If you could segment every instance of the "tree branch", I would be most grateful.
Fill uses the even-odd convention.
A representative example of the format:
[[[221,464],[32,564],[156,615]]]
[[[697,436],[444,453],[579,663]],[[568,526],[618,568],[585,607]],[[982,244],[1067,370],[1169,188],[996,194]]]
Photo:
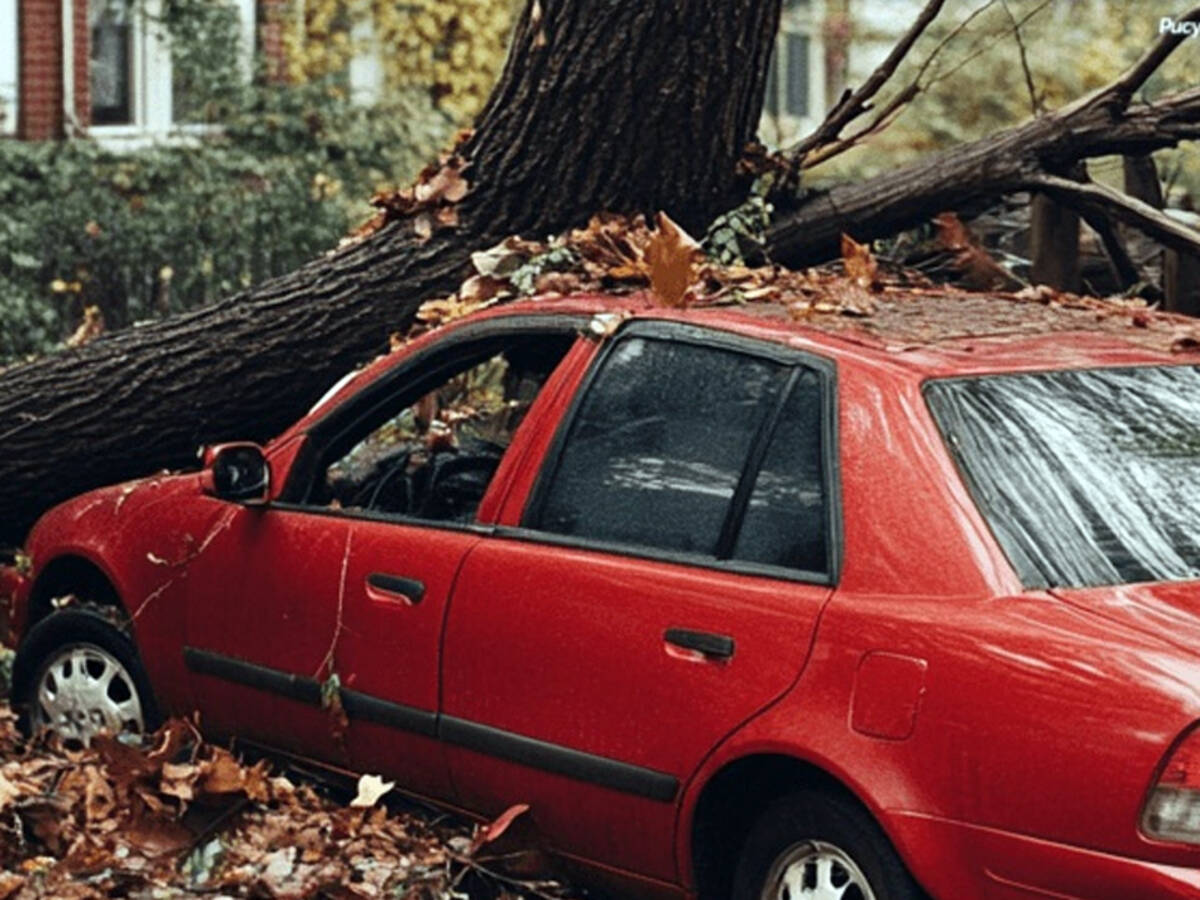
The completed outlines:
[[[766,245],[772,259],[791,266],[836,257],[841,233],[849,233],[859,241],[875,239],[921,223],[944,210],[960,209],[966,204],[1026,189],[1030,178],[1048,170],[1066,171],[1078,160],[1113,154],[1142,154],[1200,138],[1200,87],[1163,97],[1153,104],[1137,104],[1116,115],[1106,104],[1075,105],[1030,120],[1024,124],[970,143],[965,143],[863,181],[840,184],[826,191],[812,193],[770,227]]]
[[[978,47],[946,72],[936,71],[927,83],[922,81],[926,73],[943,49],[961,33],[971,22],[998,1],[988,0],[988,2],[976,8],[944,37],[921,64],[911,81],[899,91],[876,113],[868,124],[850,136],[838,139],[816,149],[798,164],[802,168],[812,168],[855,147],[865,139],[886,129],[920,93],[926,91],[933,85],[949,77],[987,50],[989,47]],[[1045,0],[1020,19],[1013,22],[1012,29],[1019,35],[1020,28],[1049,5],[1053,0]]]
[[[1159,39],[1133,66],[1106,88],[1101,90],[1101,96],[1115,100],[1119,109],[1125,109],[1131,101],[1132,97],[1161,66],[1174,51],[1188,37],[1183,34],[1166,33],[1161,35]],[[1183,15],[1175,19],[1176,23],[1200,23],[1200,6],[1195,6]]]
[[[787,155],[793,160],[801,164],[810,151],[836,141],[844,128],[870,108],[870,101],[889,80],[915,43],[939,14],[946,0],[928,0],[920,13],[886,58],[871,74],[858,89],[844,93],[815,131],[800,141]]]
[[[1189,254],[1200,256],[1200,232],[1174,219],[1144,202],[1121,192],[1097,183],[1080,183],[1063,177],[1047,174],[1035,174],[1025,179],[1024,187],[1051,195],[1061,202],[1079,209],[1105,214],[1143,232],[1165,246]]]

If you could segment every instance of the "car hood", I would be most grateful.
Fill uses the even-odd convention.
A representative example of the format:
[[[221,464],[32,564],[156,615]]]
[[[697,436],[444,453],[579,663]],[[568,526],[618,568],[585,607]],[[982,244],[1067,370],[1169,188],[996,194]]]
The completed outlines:
[[[1191,654],[1200,654],[1200,581],[1135,584],[1089,588],[1053,588],[1050,593],[1073,605],[1091,610],[1122,624],[1158,638]]]

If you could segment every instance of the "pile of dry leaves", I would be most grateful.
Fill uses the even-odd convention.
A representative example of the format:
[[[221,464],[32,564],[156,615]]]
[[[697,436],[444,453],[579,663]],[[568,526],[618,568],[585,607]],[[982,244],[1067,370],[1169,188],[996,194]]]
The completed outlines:
[[[224,749],[205,743],[190,723],[173,720],[140,747],[109,738],[96,739],[90,749],[71,750],[54,744],[33,748],[18,738],[14,715],[0,706],[0,899],[121,897],[140,898],[207,896],[282,898],[507,898],[568,896],[552,882],[521,881],[492,869],[495,841],[526,808],[515,807],[491,825],[475,829],[434,821],[413,811],[390,810],[380,802],[392,786],[371,775],[359,779],[357,794],[347,805],[328,798],[307,782],[276,770],[265,759],[249,766]]]
[[[723,265],[707,257],[701,246],[661,212],[653,227],[643,218],[601,214],[582,227],[541,242],[515,237],[472,256],[473,272],[450,297],[427,301],[418,311],[416,327],[395,343],[494,304],[524,297],[542,298],[597,292],[613,295],[643,293],[649,303],[670,308],[737,306],[751,314],[786,319],[829,331],[852,332],[894,347],[973,337],[1075,331],[1107,331],[1153,348],[1175,352],[1196,352],[1200,347],[1200,328],[1193,319],[1157,311],[1142,299],[1084,297],[1041,286],[973,291],[934,282],[920,272],[878,261],[868,246],[843,236],[841,260],[798,271],[774,265]]]

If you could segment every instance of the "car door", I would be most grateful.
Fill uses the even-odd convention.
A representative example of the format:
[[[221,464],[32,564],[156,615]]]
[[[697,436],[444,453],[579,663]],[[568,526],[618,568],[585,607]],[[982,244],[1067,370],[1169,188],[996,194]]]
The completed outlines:
[[[792,686],[806,661],[816,622],[837,573],[836,483],[833,477],[833,372],[830,363],[778,347],[687,326],[640,322],[625,328],[606,350],[541,464],[540,479],[530,495],[510,497],[496,535],[482,542],[468,555],[455,585],[444,644],[442,729],[460,802],[487,814],[523,801],[555,850],[666,881],[677,879],[672,838],[681,788],[717,742]]]
[[[238,728],[268,742],[366,770],[395,776],[407,791],[442,800],[450,794],[448,774],[437,734],[440,644],[447,600],[462,559],[490,528],[479,516],[498,505],[486,499],[493,483],[507,484],[501,468],[510,446],[519,454],[517,434],[577,341],[575,318],[514,317],[456,329],[313,425],[282,497],[262,513],[258,528],[277,535],[269,548],[258,534],[242,530],[234,537],[250,562],[243,584],[232,586],[245,600],[234,613],[236,632],[196,618],[192,632],[203,637],[206,656],[191,652],[205,703],[239,701]],[[304,537],[309,531],[324,535],[318,559]],[[253,596],[266,588],[272,600],[265,608]]]

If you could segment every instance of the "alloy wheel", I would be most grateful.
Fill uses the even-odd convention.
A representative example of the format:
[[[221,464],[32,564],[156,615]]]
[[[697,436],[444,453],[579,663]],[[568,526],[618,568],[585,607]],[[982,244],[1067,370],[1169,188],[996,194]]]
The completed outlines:
[[[790,848],[778,857],[769,872],[761,894],[761,900],[876,900],[876,896],[863,872],[850,856],[834,845],[818,841],[806,841]]]
[[[34,729],[54,731],[65,741],[75,741],[87,746],[96,735],[105,732],[115,735],[126,733],[141,734],[145,727],[143,708],[132,676],[123,664],[107,650],[93,644],[74,644],[57,649],[41,670],[33,698],[32,711]]]

